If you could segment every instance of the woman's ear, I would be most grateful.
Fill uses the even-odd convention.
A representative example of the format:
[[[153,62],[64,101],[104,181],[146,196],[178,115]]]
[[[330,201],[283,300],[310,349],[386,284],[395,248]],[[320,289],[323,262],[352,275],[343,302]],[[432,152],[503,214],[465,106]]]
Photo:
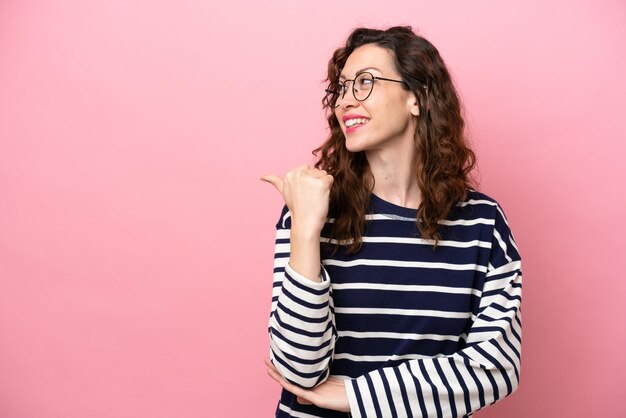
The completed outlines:
[[[415,95],[413,94],[410,98],[408,103],[410,111],[413,116],[419,116],[419,108],[418,101]]]

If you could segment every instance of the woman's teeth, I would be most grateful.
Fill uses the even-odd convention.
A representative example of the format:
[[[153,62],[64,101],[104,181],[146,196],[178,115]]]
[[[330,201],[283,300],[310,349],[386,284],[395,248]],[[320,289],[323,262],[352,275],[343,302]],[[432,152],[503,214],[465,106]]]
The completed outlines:
[[[354,119],[350,119],[345,122],[346,127],[351,127],[357,124],[365,124],[369,122],[369,119],[363,118],[352,118]]]

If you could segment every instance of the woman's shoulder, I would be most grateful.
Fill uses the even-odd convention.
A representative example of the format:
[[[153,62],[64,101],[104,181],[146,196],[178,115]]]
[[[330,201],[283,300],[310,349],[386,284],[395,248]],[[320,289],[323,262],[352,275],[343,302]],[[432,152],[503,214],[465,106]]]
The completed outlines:
[[[474,222],[488,225],[501,235],[510,234],[510,230],[509,221],[506,215],[505,211],[500,202],[491,196],[482,192],[472,189],[468,189],[467,197],[464,202],[457,203],[456,213],[459,218],[467,220],[471,218]]]
[[[467,219],[469,217],[473,218],[494,219],[498,216],[498,212],[502,213],[502,208],[499,202],[495,198],[490,195],[472,188],[467,188],[466,196],[464,200],[457,203],[454,211],[458,217]]]
[[[490,195],[472,188],[467,188],[467,194],[465,202],[472,201],[480,203],[488,204],[493,206],[498,205],[497,200]]]

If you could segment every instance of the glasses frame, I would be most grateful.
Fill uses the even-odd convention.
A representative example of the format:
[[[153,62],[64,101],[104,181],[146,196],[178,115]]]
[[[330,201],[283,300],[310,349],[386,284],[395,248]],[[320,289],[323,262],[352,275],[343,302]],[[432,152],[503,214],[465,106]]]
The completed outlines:
[[[409,87],[405,81],[392,79],[383,77],[375,76],[370,72],[366,71],[357,74],[354,79],[347,79],[343,81],[338,81],[336,82],[342,85],[343,93],[339,93],[332,91],[328,88],[325,89],[326,93],[331,97],[336,94],[337,98],[334,104],[337,104],[339,97],[343,100],[347,91],[346,84],[351,81],[352,83],[352,92],[353,96],[356,100],[361,102],[367,100],[371,94],[373,90],[375,82],[372,86],[367,95],[364,99],[358,99],[356,96],[355,80],[364,74],[368,75],[374,80],[378,80],[394,82],[400,83],[408,87]],[[340,106],[338,105],[335,106],[331,105],[332,101],[329,97],[329,106],[336,109]]]

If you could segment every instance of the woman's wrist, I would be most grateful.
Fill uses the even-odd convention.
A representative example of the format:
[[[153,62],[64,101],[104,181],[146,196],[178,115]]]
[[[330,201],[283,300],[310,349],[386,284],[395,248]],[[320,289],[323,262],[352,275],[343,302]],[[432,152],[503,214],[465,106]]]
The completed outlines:
[[[299,226],[292,222],[290,242],[291,251],[290,262],[291,267],[303,276],[313,281],[317,282],[321,282],[320,242],[320,234],[321,230],[314,227],[306,227],[300,223]]]
[[[292,237],[296,236],[301,239],[310,240],[318,242],[324,225],[322,224],[307,222],[300,222],[297,220],[292,218],[291,227],[291,235]]]

